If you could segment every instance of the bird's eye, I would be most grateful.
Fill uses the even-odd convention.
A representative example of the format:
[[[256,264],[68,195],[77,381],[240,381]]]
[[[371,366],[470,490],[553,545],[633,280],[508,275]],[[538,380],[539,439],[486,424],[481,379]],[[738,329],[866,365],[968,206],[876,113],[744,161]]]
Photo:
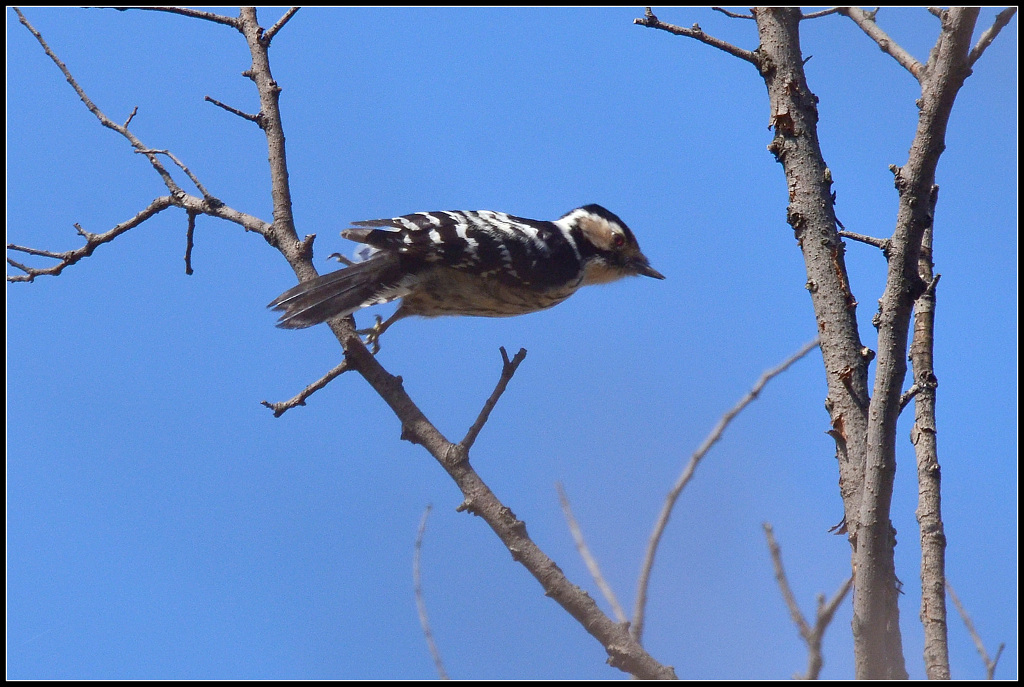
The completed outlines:
[[[613,245],[617,248],[621,248],[625,243],[625,239],[624,235],[620,234],[614,234],[612,239]]]

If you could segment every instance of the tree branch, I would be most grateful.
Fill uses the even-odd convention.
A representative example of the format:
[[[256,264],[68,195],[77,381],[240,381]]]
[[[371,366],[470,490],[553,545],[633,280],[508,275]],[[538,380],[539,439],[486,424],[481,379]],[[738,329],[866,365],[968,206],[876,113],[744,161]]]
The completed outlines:
[[[153,11],[180,15],[195,19],[198,19],[229,26],[239,30],[239,22],[238,18],[223,15],[219,15],[212,12],[182,7],[148,6],[138,6],[136,7],[116,7],[117,11],[138,10]]]
[[[734,56],[749,62],[757,67],[760,63],[758,56],[753,52],[745,50],[720,39],[707,35],[696,23],[689,29],[662,22],[654,15],[650,7],[646,7],[644,18],[633,19],[635,24],[662,30],[678,35],[690,37],[724,51]]]
[[[575,518],[569,500],[561,483],[556,482],[556,487],[563,512],[579,553],[599,589],[612,609],[615,616],[620,623],[627,623],[628,619],[615,594],[611,587],[604,578],[596,559],[589,550],[579,524]]]
[[[752,14],[744,14],[736,13],[726,10],[721,7],[711,7],[712,11],[717,11],[731,18],[754,20],[754,17]]]
[[[289,8],[280,19],[263,34],[263,41],[268,47],[273,38],[300,9],[298,6]]]
[[[428,504],[422,516],[415,541],[413,561],[413,573],[414,593],[418,614],[426,643],[433,660],[440,679],[445,680],[450,679],[445,669],[442,658],[435,642],[430,624],[426,606],[423,596],[421,581],[421,553],[427,522],[432,506]]]
[[[995,656],[990,658],[982,640],[965,608],[956,594],[952,586],[947,579],[945,586],[967,629],[985,665],[988,680],[993,680],[995,671],[999,660],[1005,647],[1005,643],[1000,643]]]
[[[460,444],[463,450],[467,452],[471,448],[493,409],[503,393],[518,367],[526,357],[527,351],[521,348],[514,358],[510,360],[504,347],[500,347],[503,364],[501,375],[495,389],[485,403],[477,418],[470,428]]]
[[[996,18],[992,26],[982,33],[977,43],[971,51],[968,57],[968,66],[972,66],[978,60],[1000,32],[1010,21],[1016,12],[1018,7],[1010,7],[997,14]]]
[[[801,20],[806,20],[815,19],[837,13],[841,13],[842,7],[833,7],[828,9],[801,15]]]
[[[298,394],[287,401],[272,403],[265,400],[260,404],[274,411],[274,417],[280,417],[285,412],[290,409],[297,406],[304,406],[307,398],[317,391],[323,388],[334,379],[349,369],[348,362],[344,361],[333,368],[320,378],[306,387]]]
[[[724,414],[715,427],[700,446],[693,454],[667,496],[649,539],[645,556],[639,575],[632,627],[632,633],[639,643],[642,639],[645,623],[645,613],[649,582],[659,544],[678,498],[693,476],[698,465],[710,449],[721,437],[725,430],[735,417],[756,399],[767,383],[787,369],[819,345],[818,339],[809,342],[779,365],[764,372],[749,392],[731,409]]]
[[[67,267],[78,262],[83,258],[91,256],[97,247],[109,242],[171,206],[176,204],[171,196],[162,196],[155,199],[142,211],[130,219],[101,234],[95,234],[85,231],[79,224],[75,225],[77,233],[86,239],[85,245],[77,249],[61,252],[56,252],[26,247],[14,244],[8,244],[6,249],[58,260],[57,264],[47,268],[35,268],[27,266],[8,258],[9,264],[25,273],[21,275],[7,275],[7,282],[32,282],[38,276],[57,276]]]
[[[888,54],[913,75],[916,79],[921,80],[924,66],[891,38],[874,22],[875,12],[868,13],[857,7],[841,7],[838,11],[852,20],[871,38],[876,42],[881,50]]]
[[[941,512],[941,476],[937,451],[936,395],[937,383],[933,368],[934,332],[937,275],[933,275],[932,242],[934,225],[930,224],[923,233],[918,261],[918,275],[923,282],[929,284],[914,306],[913,336],[909,356],[912,365],[914,384],[900,399],[901,411],[911,391],[915,391],[915,422],[910,434],[916,457],[919,496],[916,513],[921,543],[921,619],[924,631],[924,661],[928,678],[934,680],[950,680],[947,619],[945,599],[945,554],[946,540]],[[939,187],[934,186],[930,198],[930,212],[934,217]]]
[[[848,578],[840,587],[829,602],[825,602],[824,595],[818,594],[815,624],[813,628],[805,619],[793,593],[784,570],[780,548],[775,540],[772,526],[766,522],[763,527],[773,564],[773,568],[778,586],[792,618],[808,649],[808,668],[805,675],[796,675],[796,679],[818,680],[824,662],[821,649],[824,635],[833,618],[836,611],[845,598],[853,584],[853,577]]]
[[[890,244],[890,239],[881,239],[848,231],[842,230],[838,232],[840,236],[870,245],[880,249],[887,256]]]

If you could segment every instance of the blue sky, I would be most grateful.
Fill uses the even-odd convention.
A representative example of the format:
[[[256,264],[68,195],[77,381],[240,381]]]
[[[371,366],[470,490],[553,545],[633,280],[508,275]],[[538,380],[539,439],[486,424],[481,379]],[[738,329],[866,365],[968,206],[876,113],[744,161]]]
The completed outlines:
[[[329,330],[281,331],[264,305],[295,281],[284,260],[259,237],[206,217],[198,220],[191,278],[184,274],[185,216],[168,210],[56,277],[7,286],[7,670],[10,678],[433,678],[435,674],[416,616],[411,577],[414,537],[424,506],[434,504],[423,552],[424,591],[439,648],[456,678],[619,678],[598,644],[548,598],[478,519],[456,511],[459,492],[424,450],[399,440],[399,423],[359,377],[348,373],[278,420],[258,402],[289,398],[341,360]],[[765,146],[771,141],[764,84],[750,65],[693,41],[632,25],[641,9],[303,9],[275,40],[271,55],[282,98],[295,215],[300,235],[316,232],[318,268],[347,243],[337,235],[350,221],[439,209],[491,209],[550,219],[582,204],[599,202],[624,218],[665,280],[635,279],[585,290],[553,310],[514,319],[406,319],[387,333],[380,359],[449,438],[461,437],[498,379],[500,346],[530,352],[473,449],[474,466],[572,580],[597,596],[565,525],[553,484],[563,482],[593,551],[623,603],[631,606],[641,556],[662,499],[694,448],[758,377],[815,335],[801,257],[785,218],[785,180]],[[999,677],[1017,677],[1017,18],[981,59],[957,100],[940,168],[934,261],[940,274],[935,365],[939,379],[939,439],[949,576],[991,651],[1006,641]],[[827,531],[842,515],[820,357],[812,354],[770,385],[711,452],[674,512],[653,577],[645,642],[653,655],[687,678],[785,678],[805,669],[805,652],[775,586],[760,523],[773,523],[795,592],[807,614],[849,574],[849,545]],[[149,12],[31,9],[26,13],[103,111],[120,122],[138,105],[132,129],[150,147],[171,149],[228,205],[271,220],[265,141],[257,128],[202,101],[205,94],[251,112],[257,109],[244,41],[227,27]],[[79,246],[72,224],[102,233],[166,191],[145,161],[90,115],[15,16],[7,10],[7,242],[56,250]],[[820,99],[822,148],[836,183],[838,216],[850,230],[884,237],[892,231],[897,200],[887,165],[904,163],[916,122],[917,83],[848,20],[833,15],[801,26],[810,85]],[[915,473],[908,415],[901,420],[894,508],[907,664],[912,676],[922,677]],[[875,347],[871,317],[886,276],[879,250],[851,242],[846,255],[865,343]],[[939,27],[925,10],[882,10],[879,24],[923,62]],[[755,48],[755,26],[703,9],[655,9],[661,18]],[[852,675],[849,601],[826,636],[824,678]],[[952,676],[977,679],[985,674],[968,635],[950,607]],[[985,9],[978,30],[990,26],[995,10]],[[281,12],[261,10],[264,27]]]

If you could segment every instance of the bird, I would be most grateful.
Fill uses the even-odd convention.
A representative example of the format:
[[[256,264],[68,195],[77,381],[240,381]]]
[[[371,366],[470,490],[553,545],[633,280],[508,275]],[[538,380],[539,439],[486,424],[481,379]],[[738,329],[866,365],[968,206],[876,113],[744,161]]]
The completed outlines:
[[[665,277],[651,266],[630,229],[618,216],[599,205],[591,204],[576,208],[553,221],[532,220],[492,210],[421,212],[385,219],[359,221],[340,233],[342,237],[365,245],[360,250],[367,257],[359,263],[340,258],[348,267],[302,282],[278,296],[267,307],[281,313],[277,326],[288,329],[308,328],[337,316],[347,316],[362,308],[403,299],[393,315],[370,330],[361,330],[375,345],[381,333],[397,321],[408,316],[459,316],[508,317],[544,310],[563,302],[583,286],[610,282],[629,276]]]

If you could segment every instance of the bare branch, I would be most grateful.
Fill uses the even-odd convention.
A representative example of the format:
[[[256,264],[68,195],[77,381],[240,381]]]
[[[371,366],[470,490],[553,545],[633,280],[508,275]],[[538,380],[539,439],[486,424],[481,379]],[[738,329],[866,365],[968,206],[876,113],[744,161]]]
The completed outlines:
[[[852,587],[853,577],[848,578],[840,587],[829,602],[825,602],[824,595],[818,594],[815,625],[811,627],[804,617],[788,582],[782,562],[781,551],[774,537],[772,526],[768,523],[762,523],[769,549],[778,586],[793,620],[808,649],[808,667],[806,675],[795,676],[799,679],[817,680],[824,662],[821,650],[824,635],[833,618],[836,611]]]
[[[683,490],[692,478],[698,465],[710,449],[720,438],[732,420],[756,398],[767,383],[787,369],[818,346],[818,339],[809,342],[779,365],[763,373],[753,387],[734,407],[724,414],[715,427],[701,445],[692,455],[688,463],[667,496],[650,538],[639,578],[631,632],[638,642],[642,639],[644,627],[648,585],[659,543],[670,518],[674,506]]]
[[[993,680],[995,671],[999,660],[1005,647],[1005,643],[1000,643],[995,656],[990,658],[970,616],[956,594],[951,584],[946,579],[945,586],[969,633],[976,646],[977,650],[983,661],[986,669],[987,679]]]
[[[450,679],[446,671],[440,654],[434,639],[422,591],[421,580],[421,552],[428,518],[433,506],[428,504],[421,519],[414,546],[413,571],[414,593],[419,617],[425,640],[433,660],[440,679],[445,680]]]
[[[587,546],[580,527],[572,512],[571,505],[561,483],[557,482],[556,487],[563,512],[577,548],[592,577],[603,595],[611,607],[615,616],[620,623],[627,623],[628,619],[613,590],[603,577],[599,565]]]
[[[193,272],[191,261],[191,257],[194,244],[194,235],[197,213],[191,211],[187,213],[188,221],[186,236],[186,249],[184,258],[186,265],[186,275],[192,276]]]
[[[123,125],[126,130],[129,125],[136,115],[139,107],[135,106]]]
[[[870,13],[856,7],[842,7],[838,11],[851,19],[871,38],[876,42],[882,51],[887,53],[912,74],[916,79],[920,80],[923,74],[924,66],[884,32],[874,21],[875,12]]]
[[[662,30],[678,35],[690,37],[749,62],[758,67],[761,61],[754,52],[745,50],[720,39],[707,35],[696,23],[689,29],[662,22],[654,15],[650,7],[646,7],[644,18],[633,19],[635,24]]]
[[[902,394],[900,400],[900,410],[902,411],[919,392],[922,388],[919,385],[915,383]]]
[[[840,236],[870,245],[880,249],[887,255],[890,247],[890,240],[873,237],[848,231],[842,230],[838,232]]]
[[[732,12],[725,9],[721,7],[711,7],[712,10],[717,11],[731,18],[744,19],[749,19],[753,21],[754,17],[752,14],[741,14]]]
[[[345,348],[349,362],[388,404],[402,423],[402,438],[425,447],[452,478],[466,498],[457,510],[470,512],[483,518],[511,553],[514,559],[525,567],[543,587],[545,593],[577,620],[585,630],[601,643],[608,655],[609,665],[646,679],[676,679],[674,669],[657,662],[631,635],[625,625],[614,621],[602,612],[592,598],[566,577],[559,567],[528,537],[526,525],[497,498],[472,467],[460,445],[449,442],[425,416],[404,390],[401,379],[388,373],[362,343],[356,333],[344,322],[337,318],[328,323]]]
[[[504,347],[500,347],[500,351],[503,361],[502,373],[494,390],[483,406],[476,420],[470,428],[464,438],[460,443],[462,450],[468,452],[488,419],[490,414],[503,393],[518,367],[525,358],[527,353],[526,349],[521,348],[514,358],[510,361]]]
[[[841,12],[841,7],[833,7],[828,9],[801,15],[801,20],[808,20],[822,17]]]
[[[152,155],[162,154],[170,158],[189,178],[207,201],[219,202],[212,194],[211,195],[194,174],[172,153],[168,150],[164,149],[136,149],[135,152],[139,154]]]
[[[978,41],[971,51],[968,57],[968,66],[972,66],[978,60],[1000,32],[1010,21],[1016,12],[1018,7],[1010,7],[997,14],[993,25],[983,32]]]
[[[297,12],[301,8],[297,7],[292,7],[271,27],[263,35],[262,39],[265,45],[269,45],[273,38]]]
[[[322,377],[306,387],[298,394],[294,397],[286,401],[273,403],[263,400],[260,404],[274,411],[274,417],[280,417],[285,412],[293,407],[305,405],[305,401],[310,395],[323,388],[335,378],[339,376],[350,368],[347,361],[344,361],[333,368]]]
[[[239,22],[238,18],[221,15],[206,11],[180,7],[161,7],[139,6],[137,7],[122,7],[114,8],[120,11],[135,10],[139,10],[152,11],[175,14],[229,26],[233,28],[239,29]]]
[[[117,124],[110,119],[100,110],[79,85],[66,66],[54,53],[38,31],[31,25],[18,8],[14,8],[19,20],[32,34],[40,44],[45,52],[61,71],[69,83],[89,110],[95,115],[102,125],[119,133],[127,139],[138,150],[143,150],[147,147],[124,126]],[[182,192],[166,169],[161,165],[154,154],[147,155],[151,164],[163,180],[165,185],[172,194]]]
[[[204,100],[213,104],[229,112],[249,121],[256,123],[262,127],[261,122],[261,115],[259,114],[254,115],[249,113],[244,112],[226,104],[209,96],[205,96]]]
[[[940,7],[927,7],[928,12],[934,16],[941,19],[943,15],[943,9]]]
[[[98,246],[110,242],[118,236],[139,225],[151,217],[176,204],[171,196],[163,196],[155,199],[142,211],[130,219],[101,234],[91,234],[75,224],[77,232],[86,239],[85,245],[77,249],[61,252],[54,252],[11,244],[7,244],[7,249],[24,253],[59,260],[58,264],[45,268],[37,268],[29,267],[8,258],[8,263],[26,273],[22,275],[7,275],[7,282],[32,282],[38,276],[57,276],[67,267],[91,255]]]

